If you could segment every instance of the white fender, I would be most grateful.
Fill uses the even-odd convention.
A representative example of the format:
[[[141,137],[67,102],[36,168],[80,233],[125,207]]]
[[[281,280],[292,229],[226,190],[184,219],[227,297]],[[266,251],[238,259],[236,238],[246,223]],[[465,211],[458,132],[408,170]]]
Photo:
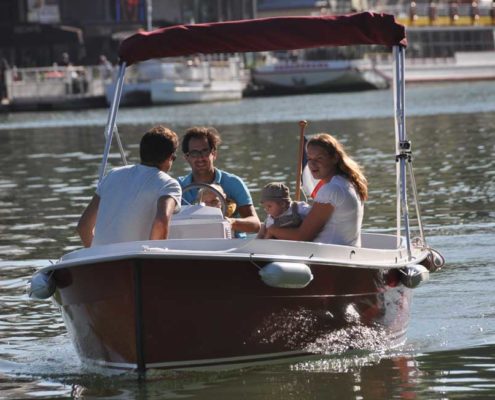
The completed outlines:
[[[401,283],[405,286],[409,288],[415,288],[420,285],[420,284],[429,280],[429,272],[427,268],[422,265],[412,265],[400,270],[401,274],[400,277]]]
[[[35,299],[46,299],[53,295],[56,289],[56,285],[51,273],[38,272],[32,276],[29,291],[29,297]]]
[[[269,286],[279,288],[294,288],[298,289],[306,287],[312,280],[313,276],[310,269],[306,264],[286,262],[271,262],[260,269],[259,274],[264,283]]]

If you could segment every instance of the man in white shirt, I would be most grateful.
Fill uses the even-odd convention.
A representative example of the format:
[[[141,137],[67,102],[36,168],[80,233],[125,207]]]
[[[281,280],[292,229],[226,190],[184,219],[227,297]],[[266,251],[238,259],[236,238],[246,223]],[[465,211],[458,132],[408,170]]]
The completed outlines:
[[[121,167],[113,169],[103,178],[98,187],[95,194],[83,213],[77,227],[77,231],[85,247],[104,244],[133,241],[167,239],[169,230],[169,225],[172,214],[180,208],[181,200],[181,188],[178,182],[167,174],[171,167],[176,157],[175,153],[178,146],[178,138],[175,132],[162,126],[157,126],[145,133],[140,142],[140,164]]]

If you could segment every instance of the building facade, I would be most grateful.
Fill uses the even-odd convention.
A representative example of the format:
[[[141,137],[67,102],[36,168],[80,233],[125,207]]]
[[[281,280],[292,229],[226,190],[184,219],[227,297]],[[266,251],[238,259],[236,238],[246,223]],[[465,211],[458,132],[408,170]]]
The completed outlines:
[[[146,29],[151,25],[156,28],[180,23],[205,22],[252,18],[256,13],[256,0],[0,0],[0,59],[6,60],[8,64],[20,67],[46,66],[61,62],[62,53],[67,53],[72,64],[97,64],[100,54],[106,55],[113,63],[117,62],[117,52],[119,41],[140,29]]]

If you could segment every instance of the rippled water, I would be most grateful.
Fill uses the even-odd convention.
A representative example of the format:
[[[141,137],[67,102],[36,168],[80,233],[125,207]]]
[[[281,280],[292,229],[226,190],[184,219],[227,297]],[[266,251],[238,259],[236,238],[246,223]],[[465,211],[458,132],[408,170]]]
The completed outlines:
[[[225,372],[194,373],[178,372],[152,372],[145,384],[138,384],[132,374],[109,376],[107,371],[89,370],[80,364],[68,338],[58,310],[48,301],[29,301],[24,286],[34,270],[80,245],[74,231],[79,214],[93,193],[103,145],[102,128],[107,118],[102,110],[73,113],[21,113],[0,116],[0,398],[151,398],[342,399],[402,399],[495,398],[495,278],[494,246],[495,238],[495,83],[468,84],[412,87],[407,92],[408,133],[413,142],[414,164],[424,222],[429,242],[447,257],[448,267],[432,276],[430,282],[416,290],[406,346],[392,351],[364,346],[358,351],[335,354],[325,350],[325,343],[315,343],[323,353],[307,361]],[[218,126],[224,138],[218,165],[246,178],[257,204],[260,187],[272,180],[295,181],[298,119],[309,119],[308,134],[327,130],[342,139],[351,154],[364,166],[370,182],[370,198],[365,211],[365,228],[380,231],[393,230],[395,216],[392,102],[389,91],[250,99],[234,103],[122,110],[119,117],[120,132],[131,162],[137,158],[137,143],[143,130],[157,122],[169,124],[180,133],[191,124],[212,123]],[[186,164],[179,158],[172,171],[176,176],[186,171]],[[341,338],[358,342],[359,335],[346,331]],[[113,165],[119,165],[119,156],[115,152],[110,159]]]

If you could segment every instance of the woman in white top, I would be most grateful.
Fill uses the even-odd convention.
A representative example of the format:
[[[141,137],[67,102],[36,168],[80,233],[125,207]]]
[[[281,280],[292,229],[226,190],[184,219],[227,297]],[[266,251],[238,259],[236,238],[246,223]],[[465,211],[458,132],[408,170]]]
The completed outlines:
[[[363,203],[368,198],[367,181],[358,164],[347,155],[341,143],[329,134],[321,133],[311,138],[307,145],[307,155],[308,165],[312,175],[316,179],[322,180],[323,184],[317,192],[312,209],[299,227],[291,228],[269,227],[267,233],[269,237],[288,240],[311,241],[324,243],[355,246],[359,247],[361,243],[360,233],[363,215]]]

